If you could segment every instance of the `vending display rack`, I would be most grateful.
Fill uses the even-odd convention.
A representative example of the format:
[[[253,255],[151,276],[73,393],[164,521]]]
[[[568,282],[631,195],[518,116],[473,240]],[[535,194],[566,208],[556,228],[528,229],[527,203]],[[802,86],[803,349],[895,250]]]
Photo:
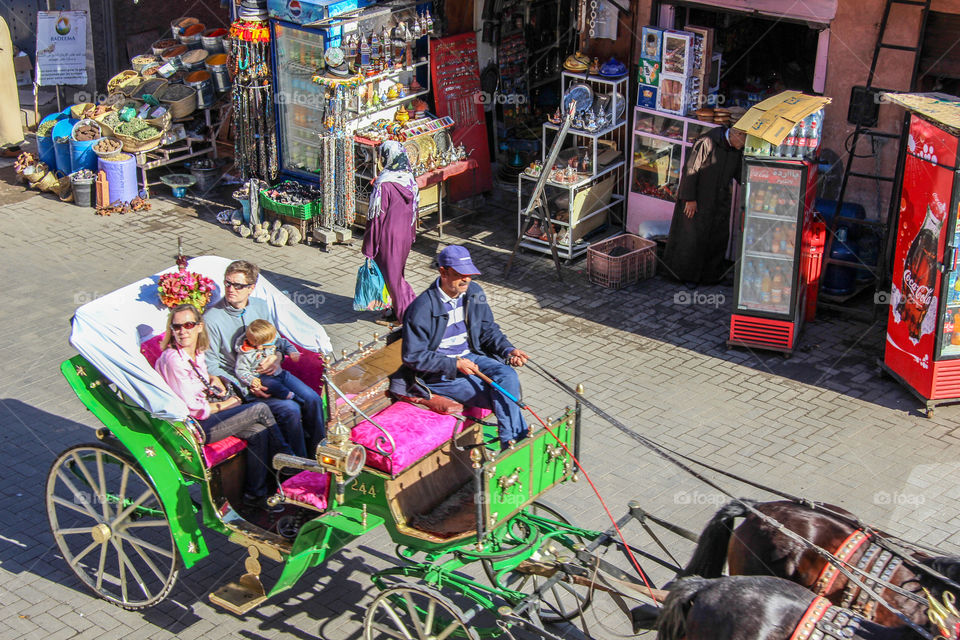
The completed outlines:
[[[563,72],[561,80],[564,96],[576,83],[588,86],[595,101],[601,98],[615,117],[612,123],[600,130],[591,132],[580,129],[569,129],[564,147],[576,149],[574,156],[569,160],[578,171],[570,182],[547,179],[544,195],[547,199],[551,225],[556,229],[557,247],[560,258],[571,261],[586,253],[589,244],[584,237],[607,224],[618,231],[623,229],[627,171],[624,155],[628,142],[626,109],[627,75],[614,78],[579,73]],[[524,234],[520,247],[544,254],[551,254],[550,244],[544,236],[523,228],[525,199],[537,182],[540,173],[527,170],[518,177],[518,234]],[[548,122],[543,124],[542,160],[546,159],[550,144],[561,128],[559,124]],[[555,167],[543,167],[543,170],[552,171]]]

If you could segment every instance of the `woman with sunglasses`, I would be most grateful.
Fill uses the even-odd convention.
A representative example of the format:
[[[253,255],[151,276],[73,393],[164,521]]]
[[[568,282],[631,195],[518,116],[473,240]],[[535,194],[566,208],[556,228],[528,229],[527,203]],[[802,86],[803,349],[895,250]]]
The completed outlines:
[[[155,365],[156,369],[173,390],[187,405],[190,417],[194,418],[203,430],[208,444],[233,436],[247,441],[247,458],[244,502],[246,506],[282,512],[282,504],[272,508],[265,501],[269,497],[268,480],[272,458],[277,453],[293,454],[266,404],[257,402],[243,405],[237,396],[227,394],[225,384],[216,376],[209,376],[203,355],[209,344],[202,319],[197,309],[188,303],[172,308],[161,345],[162,352]]]

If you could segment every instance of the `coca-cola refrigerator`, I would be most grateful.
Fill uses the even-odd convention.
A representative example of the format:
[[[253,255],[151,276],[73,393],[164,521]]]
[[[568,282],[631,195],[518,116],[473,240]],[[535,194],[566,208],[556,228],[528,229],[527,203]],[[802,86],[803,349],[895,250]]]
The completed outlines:
[[[960,251],[960,229],[958,225],[958,183],[960,179],[957,136],[914,114],[911,118],[900,192],[900,204],[894,257],[886,342],[883,362],[885,370],[903,383],[923,402],[929,416],[937,403],[960,400],[960,281],[957,268]]]
[[[801,268],[804,245],[809,239],[813,220],[812,209],[816,191],[817,163],[799,159],[776,159],[745,156],[741,192],[743,196],[743,217],[740,229],[735,275],[734,305],[730,323],[728,345],[779,351],[788,354],[794,350],[804,320],[806,301],[806,270]]]

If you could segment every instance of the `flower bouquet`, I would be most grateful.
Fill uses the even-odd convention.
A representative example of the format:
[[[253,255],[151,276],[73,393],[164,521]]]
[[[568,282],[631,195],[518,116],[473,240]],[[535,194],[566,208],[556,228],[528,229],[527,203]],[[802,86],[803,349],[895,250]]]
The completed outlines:
[[[201,313],[210,299],[215,288],[214,281],[208,277],[186,270],[182,265],[177,272],[169,273],[162,275],[159,280],[158,287],[159,298],[164,305],[171,308],[181,304],[190,304],[196,307]]]

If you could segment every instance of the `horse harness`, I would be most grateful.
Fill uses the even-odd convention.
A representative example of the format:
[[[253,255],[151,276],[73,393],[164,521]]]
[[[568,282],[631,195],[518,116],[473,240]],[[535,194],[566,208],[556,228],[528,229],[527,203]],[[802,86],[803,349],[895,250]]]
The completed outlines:
[[[856,565],[857,570],[866,572],[870,578],[864,577],[864,580],[870,580],[882,590],[882,584],[877,585],[878,581],[888,582],[893,574],[902,563],[901,559],[874,541],[874,534],[865,532],[861,529],[855,529],[840,545],[834,554],[841,562],[849,564],[856,552],[866,546]],[[876,611],[876,604],[866,592],[849,580],[843,590],[839,607],[848,608],[861,613],[865,619],[872,620]],[[819,596],[824,596],[829,593],[840,573],[838,565],[828,562],[819,575],[812,590]]]
[[[847,640],[856,637],[863,618],[848,610],[831,605],[830,601],[821,596],[816,596],[809,606],[792,634],[790,640]]]

